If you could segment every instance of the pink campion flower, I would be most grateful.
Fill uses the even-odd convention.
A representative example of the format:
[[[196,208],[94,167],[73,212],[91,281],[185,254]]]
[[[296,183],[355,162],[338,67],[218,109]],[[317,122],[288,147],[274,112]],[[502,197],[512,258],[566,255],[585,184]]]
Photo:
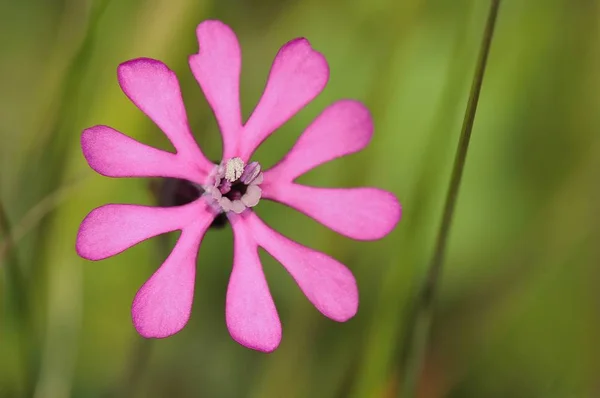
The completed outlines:
[[[303,133],[293,148],[277,165],[265,172],[251,156],[262,141],[319,94],[328,82],[329,70],[325,58],[301,38],[290,41],[280,49],[273,63],[263,95],[248,121],[242,124],[239,97],[241,53],[236,34],[220,21],[205,21],[196,28],[200,51],[189,58],[189,64],[216,117],[223,139],[223,160],[218,166],[207,159],[197,145],[190,130],[177,78],[165,64],[153,59],[134,59],[118,66],[118,83],[131,101],[160,127],[174,146],[176,153],[165,152],[143,144],[109,127],[101,125],[85,129],[81,138],[83,153],[92,169],[108,177],[166,177],[186,180],[198,188],[199,197],[190,203],[173,207],[156,207],[122,204],[110,204],[94,209],[81,223],[75,247],[79,255],[90,260],[100,260],[113,256],[146,239],[175,230],[182,231],[176,245],[164,263],[139,290],[132,304],[132,319],[137,331],[146,338],[163,338],[179,332],[189,320],[192,306],[197,254],[205,233],[215,218],[225,214],[234,232],[234,260],[226,298],[226,323],[231,336],[243,346],[266,352],[275,350],[281,341],[281,324],[259,260],[258,247],[262,247],[283,265],[316,308],[327,317],[342,322],[355,316],[358,306],[358,293],[355,278],[346,267],[331,257],[303,246],[281,235],[262,222],[252,209],[263,199],[273,200],[297,209],[335,231],[358,240],[377,240],[389,233],[399,221],[401,208],[393,193],[374,188],[327,189],[301,185],[294,182],[296,178],[321,164],[363,149],[371,139],[373,128],[371,116],[365,106],[355,100],[341,100],[326,108]]]

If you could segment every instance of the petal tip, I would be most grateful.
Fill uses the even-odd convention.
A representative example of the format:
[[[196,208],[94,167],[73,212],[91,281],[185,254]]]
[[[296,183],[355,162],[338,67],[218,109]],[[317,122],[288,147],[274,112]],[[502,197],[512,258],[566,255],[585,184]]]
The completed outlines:
[[[146,325],[141,321],[132,316],[133,320],[133,324],[136,331],[140,336],[146,339],[164,339],[172,336],[180,332],[184,328],[185,324],[178,329],[172,330],[163,330]]]
[[[402,213],[402,208],[400,203],[395,194],[389,191],[377,188],[366,188],[371,190],[373,199],[371,214],[373,218],[372,225],[375,227],[371,229],[371,233],[357,236],[351,236],[353,239],[367,241],[379,240],[385,237],[395,229],[401,219]]]
[[[390,229],[390,233],[392,229],[393,230],[400,221],[402,217],[402,206],[396,195],[390,192],[388,192],[391,198],[393,205],[391,206],[392,210],[392,216],[395,220],[395,221]]]
[[[182,330],[171,331],[167,332],[154,330],[150,328],[146,329],[146,327],[142,325],[138,324],[137,325],[134,320],[134,326],[138,334],[142,337],[146,339],[164,339],[172,336],[180,332]]]
[[[238,54],[235,54],[241,58],[241,50],[235,33],[231,27],[224,23],[218,20],[208,20],[199,24],[196,29],[196,33],[199,49],[198,53],[191,55],[188,59],[192,61],[200,58],[205,48],[217,48],[221,50],[233,46]]]
[[[293,52],[296,56],[300,55],[304,57],[304,62],[311,65],[314,72],[320,74],[323,78],[324,76],[323,87],[325,86],[329,78],[330,69],[325,56],[320,52],[313,48],[309,40],[303,37],[299,37],[291,40],[282,46],[278,55],[282,55]]]
[[[339,307],[337,311],[333,313],[326,314],[327,317],[337,322],[346,322],[353,318],[357,314],[359,306],[359,293],[358,286],[352,272],[348,270],[349,277],[353,281],[352,286],[348,290],[347,294],[345,298],[345,303]]]
[[[336,322],[344,323],[356,316],[359,306],[358,286],[355,283],[351,291],[344,297],[341,293],[337,298],[338,304],[330,307],[317,304],[313,303],[319,312],[326,317]],[[354,277],[352,275],[352,280],[355,282]]]
[[[347,312],[348,313],[341,314],[337,316],[327,316],[328,318],[333,320],[334,321],[342,323],[349,321],[351,319],[357,314],[358,310],[358,303],[354,309]]]
[[[95,132],[95,128],[99,126],[95,126],[93,127],[87,128],[82,131],[80,138],[80,144],[84,158],[93,170],[95,168],[91,164],[93,160],[92,151],[93,139]]]
[[[219,30],[227,31],[227,33],[234,33],[230,26],[219,20],[214,19],[210,19],[202,22],[197,26],[196,31],[197,36],[200,42],[201,36],[210,31]]]
[[[376,189],[384,200],[381,204],[384,215],[381,217],[384,217],[389,221],[380,223],[379,231],[373,236],[365,240],[375,240],[382,239],[393,231],[401,220],[402,214],[402,207],[396,195],[389,191],[380,189]]]
[[[80,241],[79,234],[78,235],[75,246],[75,250],[78,255],[82,258],[86,260],[94,261],[99,260],[89,253],[86,248],[86,245]]]
[[[94,249],[94,245],[90,240],[90,235],[87,230],[88,230],[90,220],[94,217],[94,215],[97,211],[97,209],[94,209],[83,219],[79,227],[76,238],[75,247],[75,251],[81,258],[92,261],[98,261],[110,257],[101,255],[98,251]]]
[[[158,60],[144,57],[140,57],[123,62],[117,66],[117,71],[120,73],[125,72],[131,69],[146,68],[164,68],[169,69],[164,63]]]
[[[360,119],[364,125],[364,130],[365,134],[367,143],[371,140],[374,130],[374,121],[371,112],[367,106],[359,100],[353,99],[343,99],[338,101],[338,103],[342,103],[344,107],[348,108],[348,113],[354,116],[355,119]],[[366,144],[362,147],[366,146]]]
[[[103,168],[106,164],[106,162],[102,162],[102,153],[99,152],[98,148],[103,146],[102,144],[106,142],[108,137],[106,133],[107,130],[113,130],[109,127],[104,125],[96,125],[83,130],[80,137],[80,144],[84,158],[92,170],[101,175],[111,177]]]
[[[119,84],[127,96],[131,99],[131,96],[128,90],[129,84],[137,80],[138,82],[142,79],[148,79],[148,73],[161,73],[174,74],[174,72],[164,63],[158,60],[150,58],[136,58],[119,64],[117,68],[117,76]]]
[[[79,234],[78,234],[75,245],[75,250],[78,256],[86,260],[94,261],[99,260],[89,253],[86,248],[86,245],[80,241]]]
[[[247,348],[265,353],[272,353],[279,347],[282,337],[281,329],[278,333],[274,333],[270,336],[266,338],[255,339],[249,338],[242,333],[238,333],[228,324],[229,333],[232,339],[241,345]]]
[[[303,37],[299,37],[291,40],[286,43],[282,48],[282,50],[286,50],[295,46],[302,47],[303,47],[307,50],[304,51],[313,51],[319,53],[313,49],[311,44],[309,40],[307,38]]]
[[[137,333],[142,337],[146,339],[161,339],[171,336],[169,335],[163,335],[155,333],[145,330],[143,326],[141,326],[137,325],[134,320],[134,327]]]
[[[156,309],[150,308],[139,295],[135,297],[131,311],[132,322],[138,334],[147,339],[164,339],[179,333],[187,324],[190,317],[191,309],[187,311],[187,316],[180,316],[175,323],[164,314],[156,311]]]

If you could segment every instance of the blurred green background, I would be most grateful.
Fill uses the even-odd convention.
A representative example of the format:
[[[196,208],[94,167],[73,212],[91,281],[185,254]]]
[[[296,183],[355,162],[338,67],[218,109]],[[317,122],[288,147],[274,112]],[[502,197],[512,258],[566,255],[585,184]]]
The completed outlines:
[[[430,258],[489,3],[482,0],[9,0],[0,2],[0,198],[7,223],[0,235],[0,398],[8,397],[290,397],[347,398],[395,397],[403,381],[402,352],[406,334],[408,314]],[[357,317],[342,325],[325,318],[312,307],[280,265],[261,253],[285,332],[280,348],[270,356],[243,348],[230,338],[224,322],[224,300],[232,259],[231,229],[209,231],[200,251],[194,310],[187,328],[166,340],[146,341],[137,335],[130,321],[130,304],[137,290],[167,256],[160,238],[151,239],[113,258],[95,263],[80,259],[73,250],[78,224],[92,208],[110,202],[156,204],[147,179],[104,179],[85,164],[78,141],[82,128],[106,123],[143,142],[169,149],[165,136],[120,92],[116,77],[117,64],[136,57],[157,58],[167,63],[179,76],[191,125],[201,146],[212,160],[220,157],[220,136],[209,108],[188,67],[187,56],[198,51],[194,27],[208,17],[223,20],[237,32],[243,49],[242,98],[244,115],[249,115],[261,94],[271,61],[281,44],[303,35],[330,61],[331,78],[325,92],[268,140],[254,158],[268,167],[281,158],[312,119],[328,104],[339,98],[359,98],[372,110],[376,128],[372,143],[365,151],[323,166],[301,178],[304,183],[325,186],[375,185],[395,192],[403,205],[404,215],[396,230],[381,241],[356,243],[283,206],[264,201],[256,208],[261,217],[283,234],[338,258],[352,269],[360,285],[361,305]],[[424,371],[420,378],[418,397],[549,398],[600,397],[600,62],[600,2],[596,0],[504,0],[501,7],[451,235]]]

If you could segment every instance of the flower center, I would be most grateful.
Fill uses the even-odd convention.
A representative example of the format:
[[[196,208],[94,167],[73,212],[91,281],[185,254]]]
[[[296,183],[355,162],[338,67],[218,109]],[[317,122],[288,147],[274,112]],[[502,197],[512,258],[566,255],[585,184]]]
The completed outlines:
[[[263,180],[263,175],[259,162],[252,162],[246,165],[239,157],[235,157],[217,166],[210,176],[210,185],[205,188],[205,192],[210,195],[213,200],[213,205],[223,212],[233,211],[235,213],[241,213],[248,208],[256,206],[260,200],[262,192],[259,186]]]

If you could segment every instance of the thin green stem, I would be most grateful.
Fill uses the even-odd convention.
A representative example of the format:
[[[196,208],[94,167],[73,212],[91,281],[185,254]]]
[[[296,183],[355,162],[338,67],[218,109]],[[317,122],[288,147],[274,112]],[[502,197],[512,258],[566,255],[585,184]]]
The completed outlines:
[[[449,187],[447,193],[441,221],[432,258],[422,287],[417,297],[416,303],[409,327],[404,353],[405,359],[402,386],[399,392],[401,397],[410,398],[416,396],[419,378],[422,372],[432,318],[435,297],[441,274],[449,235],[466,159],[488,57],[501,0],[491,0],[490,8],[482,41],[470,93],[457,148]]]

